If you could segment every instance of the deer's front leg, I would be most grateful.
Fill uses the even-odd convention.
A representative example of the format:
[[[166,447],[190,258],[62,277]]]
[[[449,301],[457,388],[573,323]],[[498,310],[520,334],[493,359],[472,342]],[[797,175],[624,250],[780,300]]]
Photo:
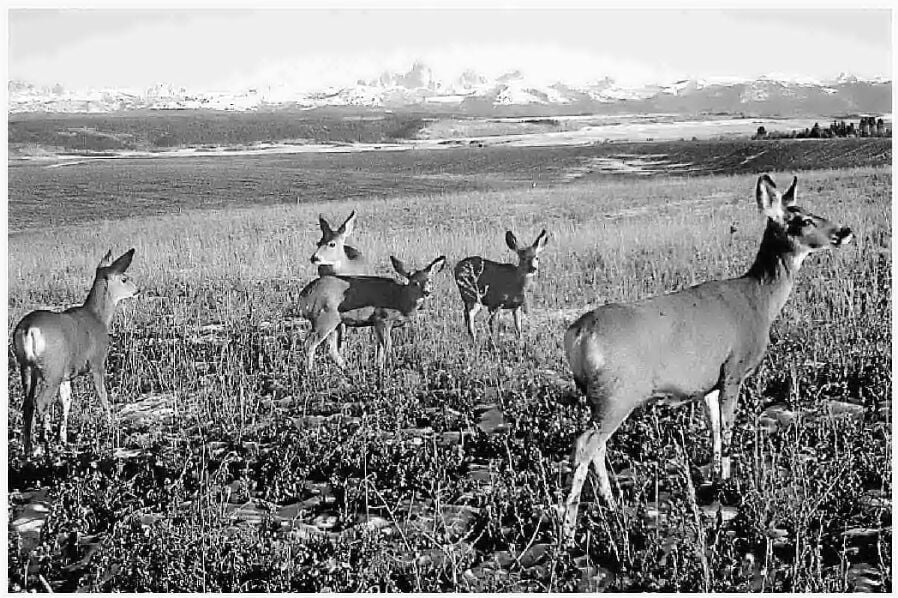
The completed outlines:
[[[522,339],[522,330],[523,306],[517,306],[513,311],[513,316],[515,329],[518,339]]]
[[[95,366],[92,372],[92,377],[95,389],[104,412],[107,425],[111,427],[112,423],[111,407],[109,403],[107,391],[105,385],[105,376],[106,374],[105,365]]]

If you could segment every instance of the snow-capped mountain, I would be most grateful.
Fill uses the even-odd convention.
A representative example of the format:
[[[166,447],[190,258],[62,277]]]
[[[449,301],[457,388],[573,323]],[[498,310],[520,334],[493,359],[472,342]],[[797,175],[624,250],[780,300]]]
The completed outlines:
[[[230,92],[196,91],[160,84],[145,90],[103,90],[69,91],[57,85],[50,88],[38,87],[22,81],[9,81],[9,112],[106,112],[142,109],[182,109],[249,110],[288,106],[307,108],[330,106],[351,106],[396,109],[407,108],[467,114],[532,115],[633,112],[659,112],[680,114],[715,113],[742,113],[764,115],[865,113],[885,113],[891,111],[891,82],[883,79],[865,80],[844,73],[832,81],[822,82],[807,78],[770,75],[751,80],[728,77],[679,80],[635,87],[621,85],[609,77],[600,77],[586,84],[534,81],[518,70],[490,78],[471,70],[450,78],[438,78],[426,64],[415,62],[407,72],[382,72],[378,77],[343,87],[312,91],[295,91],[283,85]]]

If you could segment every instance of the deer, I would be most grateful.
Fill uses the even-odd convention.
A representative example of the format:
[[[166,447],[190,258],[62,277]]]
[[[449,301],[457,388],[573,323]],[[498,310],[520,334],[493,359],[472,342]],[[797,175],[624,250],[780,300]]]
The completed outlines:
[[[496,317],[501,309],[512,310],[517,338],[522,338],[522,315],[528,311],[526,292],[531,285],[539,267],[539,256],[546,246],[548,235],[543,229],[532,245],[524,247],[520,246],[514,233],[509,230],[506,234],[506,244],[518,257],[518,264],[493,262],[480,256],[467,257],[457,263],[454,272],[454,277],[464,304],[464,321],[471,340],[476,343],[474,319],[482,307],[486,306],[489,312],[489,327],[492,340],[496,332]]]
[[[97,265],[94,281],[84,303],[60,312],[39,310],[28,313],[16,326],[13,333],[14,354],[19,367],[24,394],[23,409],[23,440],[25,456],[30,456],[32,449],[31,430],[34,415],[42,422],[42,440],[46,443],[50,432],[49,406],[57,392],[62,413],[59,429],[60,442],[67,445],[67,421],[72,401],[71,381],[77,377],[90,373],[108,425],[112,426],[112,415],[105,384],[106,360],[109,348],[109,331],[118,303],[139,294],[138,288],[126,273],[135,252],[133,248],[114,260],[110,250]]]
[[[605,461],[607,441],[635,408],[654,403],[682,405],[702,399],[712,441],[712,476],[718,480],[729,479],[732,428],[740,390],[744,380],[758,369],[765,354],[772,325],[788,299],[803,261],[811,254],[848,244],[853,236],[851,229],[831,222],[796,205],[797,176],[784,194],[779,192],[770,176],[764,173],[756,182],[756,199],[759,210],[768,220],[755,261],[742,277],[722,280],[713,280],[675,292],[628,303],[610,303],[586,313],[567,328],[563,345],[577,388],[585,395],[591,410],[592,427],[575,440],[572,456],[575,471],[564,511],[563,534],[567,540],[573,537],[581,490],[591,463],[597,472],[600,497],[611,510],[616,509]]]
[[[319,276],[349,276],[370,274],[370,265],[362,252],[355,248],[345,244],[346,239],[353,231],[356,214],[354,210],[335,232],[321,214],[319,217],[319,224],[322,231],[322,235],[310,260],[315,265]],[[346,327],[342,324],[338,327],[337,336],[338,347],[342,347]]]
[[[319,224],[323,234],[317,245],[316,250],[310,258],[311,263],[316,266],[319,276],[352,276],[368,274],[369,265],[364,255],[357,249],[346,244],[346,239],[353,231],[356,214],[354,210],[335,232],[324,218],[323,215],[319,215]]]
[[[309,373],[313,371],[315,349],[327,339],[330,356],[341,370],[345,370],[345,362],[339,352],[338,329],[341,324],[351,327],[373,327],[377,341],[376,356],[377,365],[382,370],[392,347],[391,330],[402,326],[413,318],[427,297],[432,293],[433,285],[431,277],[445,267],[446,257],[441,255],[422,269],[412,272],[394,255],[390,259],[394,269],[406,282],[402,284],[390,278],[371,276],[324,276],[310,282],[301,292],[297,301],[297,313],[312,323],[311,341],[306,356],[306,368]]]

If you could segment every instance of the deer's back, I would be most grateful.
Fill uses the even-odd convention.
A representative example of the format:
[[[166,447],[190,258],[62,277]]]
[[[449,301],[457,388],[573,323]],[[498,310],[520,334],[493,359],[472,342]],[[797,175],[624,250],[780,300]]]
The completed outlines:
[[[398,318],[403,315],[410,315],[420,305],[420,301],[413,301],[403,293],[404,286],[389,278],[369,276],[348,277],[324,276],[309,283],[300,294],[300,310],[308,318],[313,318],[324,311],[339,313],[341,317],[348,325],[357,326],[371,325],[378,319]]]
[[[691,398],[696,398],[712,390],[719,382],[723,365],[748,373],[759,364],[766,348],[770,323],[757,306],[758,296],[755,288],[740,279],[705,283],[674,293],[627,304],[608,304],[585,314],[570,327],[565,338],[565,347],[579,385],[583,385],[592,379],[600,379],[606,385],[622,384],[632,386],[632,391],[648,397],[652,395]]]
[[[517,266],[513,264],[495,262],[478,256],[462,259],[455,267],[454,276],[464,303],[480,303],[491,308],[514,308],[524,303],[524,294],[529,278],[521,277],[518,272]]]
[[[408,309],[410,306],[403,293],[405,286],[389,278],[369,276],[340,277],[349,283],[339,307],[341,312],[353,310],[366,307],[399,310]]]
[[[15,354],[20,365],[29,364],[37,367],[48,375],[57,374],[67,379],[87,372],[106,358],[109,342],[109,335],[104,325],[89,311],[80,306],[61,312],[39,310],[26,315],[17,326],[14,335]],[[32,341],[25,339],[30,332]],[[28,342],[33,343],[26,348]]]
[[[345,279],[334,276],[323,276],[309,282],[301,291],[297,300],[298,312],[305,317],[311,319],[326,310],[337,311],[349,284]]]

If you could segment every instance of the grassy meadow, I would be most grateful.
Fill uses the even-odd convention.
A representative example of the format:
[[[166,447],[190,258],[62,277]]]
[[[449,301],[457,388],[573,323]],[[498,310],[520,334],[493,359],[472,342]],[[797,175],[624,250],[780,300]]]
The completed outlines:
[[[571,444],[588,423],[588,407],[573,391],[561,344],[565,326],[590,307],[663,293],[713,278],[742,275],[754,258],[764,226],[753,197],[756,174],[634,179],[603,178],[550,187],[185,211],[30,230],[9,236],[9,328],[37,306],[61,306],[82,301],[102,253],[137,248],[131,272],[144,294],[119,308],[107,382],[116,415],[115,430],[106,429],[88,379],[75,383],[68,453],[56,446],[35,462],[21,458],[21,387],[10,355],[8,419],[10,520],[42,504],[49,510],[38,532],[9,534],[9,589],[124,591],[505,591],[509,590],[824,591],[891,590],[891,173],[888,166],[799,172],[799,204],[855,230],[853,245],[806,260],[794,292],[775,326],[764,366],[743,387],[733,441],[734,477],[718,488],[706,483],[711,443],[700,406],[637,410],[609,442],[609,462],[621,510],[608,512],[585,485],[574,547],[561,545],[558,509],[568,492]],[[382,377],[373,365],[374,345],[369,331],[350,331],[344,351],[350,371],[343,377],[320,347],[316,373],[303,372],[303,344],[309,325],[290,317],[292,300],[314,275],[309,259],[319,235],[317,215],[339,224],[353,208],[359,213],[352,241],[388,276],[390,254],[417,268],[442,254],[450,261],[416,321],[394,333],[393,360]],[[514,257],[503,242],[507,228],[530,244],[544,227],[550,234],[520,342],[506,313],[496,348],[485,343],[486,316],[478,318],[483,341],[475,348],[466,337],[451,267],[468,254],[510,262]],[[791,172],[773,176],[785,188]]]
[[[11,205],[9,227],[12,232],[107,219],[171,214],[194,209],[227,209],[273,205],[338,201],[363,202],[412,195],[430,196],[431,203],[444,201],[445,196],[466,192],[507,191],[577,182],[619,180],[622,175],[614,168],[624,163],[643,163],[634,175],[692,177],[710,174],[754,174],[775,170],[800,171],[827,168],[891,165],[891,140],[880,138],[758,141],[739,139],[688,142],[604,143],[592,145],[517,147],[490,144],[430,150],[380,151],[270,155],[167,157],[163,154],[152,158],[103,158],[43,160],[11,160],[8,170]]]

